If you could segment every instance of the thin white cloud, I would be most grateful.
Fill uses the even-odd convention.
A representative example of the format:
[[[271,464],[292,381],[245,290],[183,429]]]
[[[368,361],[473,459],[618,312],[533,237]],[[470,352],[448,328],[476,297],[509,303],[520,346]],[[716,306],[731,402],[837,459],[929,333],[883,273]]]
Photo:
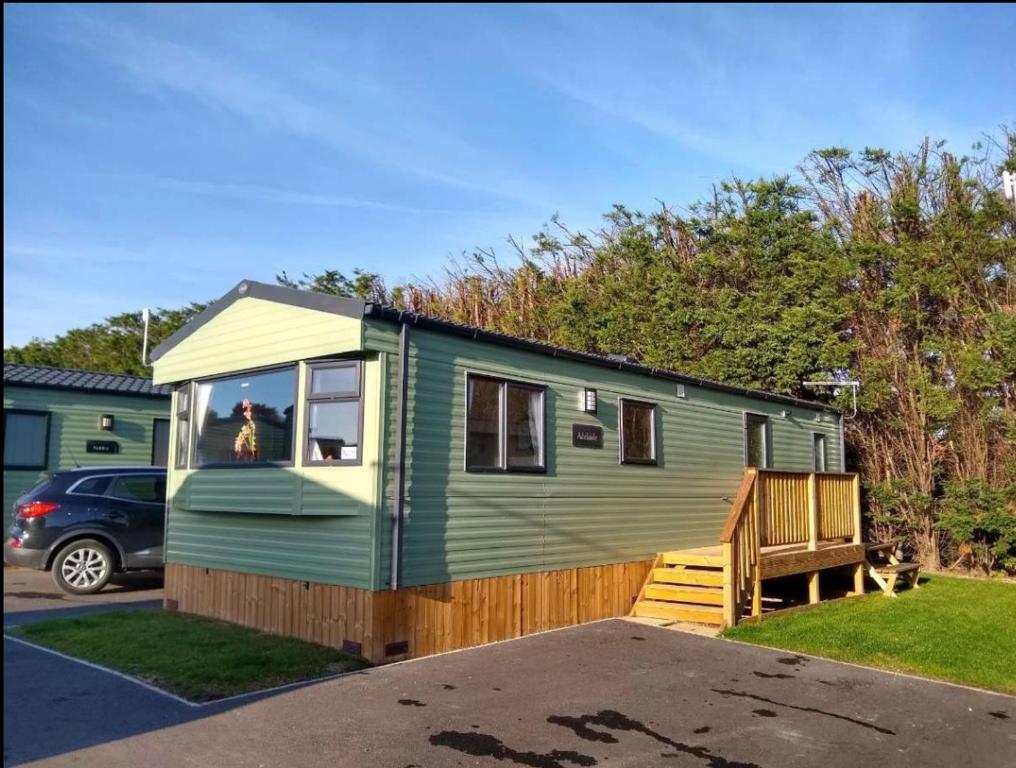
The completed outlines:
[[[229,62],[223,55],[212,56],[192,46],[154,36],[126,23],[109,21],[87,13],[67,14],[64,30],[54,34],[65,43],[84,50],[127,75],[134,85],[154,95],[170,92],[187,96],[207,108],[244,119],[258,128],[309,138],[382,167],[442,185],[492,197],[531,203],[544,195],[539,185],[440,125],[432,125],[402,111],[397,92],[380,93],[375,84],[362,84],[360,73],[343,72],[331,82],[319,84],[323,92],[301,96],[299,90],[306,90],[305,76],[286,79],[285,68],[274,66],[270,72]]]
[[[504,31],[500,50],[535,82],[596,114],[721,162],[725,169],[736,165],[756,173],[788,172],[813,148],[843,142],[843,126],[856,130],[859,116],[872,142],[891,137],[899,147],[921,138],[912,126],[941,127],[951,135],[966,135],[949,122],[914,105],[909,94],[893,88],[871,89],[867,75],[908,66],[911,32],[904,15],[888,31],[875,33],[871,51],[857,59],[857,27],[866,21],[854,11],[815,9],[838,34],[820,37],[807,34],[790,11],[725,6],[638,8],[600,6],[581,14],[551,7],[535,34],[531,24]],[[837,65],[851,61],[851,77],[837,77]],[[629,156],[628,146],[638,144],[627,136],[616,151]]]
[[[114,178],[131,182],[148,184],[165,189],[218,198],[266,202],[293,205],[361,210],[372,210],[415,215],[497,215],[498,211],[467,210],[463,209],[405,205],[332,194],[310,193],[269,186],[223,182],[196,181],[152,176],[118,176]]]

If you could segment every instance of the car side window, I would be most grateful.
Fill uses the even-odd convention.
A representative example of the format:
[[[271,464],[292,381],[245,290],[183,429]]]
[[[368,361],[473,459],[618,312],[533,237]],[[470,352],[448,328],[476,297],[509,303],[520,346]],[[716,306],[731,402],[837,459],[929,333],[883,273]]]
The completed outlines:
[[[87,478],[76,483],[72,488],[71,493],[77,495],[86,495],[103,496],[110,481],[110,476],[106,475]]]
[[[110,496],[124,500],[149,503],[161,503],[165,501],[166,487],[166,481],[164,477],[143,475],[123,475],[116,478],[109,492]]]

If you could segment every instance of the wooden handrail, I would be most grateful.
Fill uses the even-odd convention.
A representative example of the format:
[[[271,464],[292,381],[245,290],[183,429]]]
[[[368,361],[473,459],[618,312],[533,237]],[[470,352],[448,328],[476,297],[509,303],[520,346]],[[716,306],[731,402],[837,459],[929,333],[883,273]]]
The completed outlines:
[[[756,468],[747,468],[734,500],[724,528],[720,536],[720,543],[730,543],[742,515],[747,507],[747,502],[751,495],[758,472]]]

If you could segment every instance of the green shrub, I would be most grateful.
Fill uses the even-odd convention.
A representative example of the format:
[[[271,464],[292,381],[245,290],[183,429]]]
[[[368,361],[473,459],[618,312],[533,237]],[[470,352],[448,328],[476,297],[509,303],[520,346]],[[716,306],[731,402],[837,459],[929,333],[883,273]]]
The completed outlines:
[[[944,493],[939,502],[939,518],[937,526],[953,539],[961,559],[968,558],[972,567],[980,568],[989,574],[993,568],[1000,566],[1009,571],[1016,571],[1016,514],[1013,509],[1016,486],[1005,488],[994,488],[980,480],[944,482]]]

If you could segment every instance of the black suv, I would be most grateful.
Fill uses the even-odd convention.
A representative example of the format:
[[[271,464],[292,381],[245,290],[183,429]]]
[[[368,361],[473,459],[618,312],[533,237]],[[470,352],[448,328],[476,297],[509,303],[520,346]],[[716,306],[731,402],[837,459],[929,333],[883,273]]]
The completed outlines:
[[[64,591],[75,594],[88,594],[100,591],[117,571],[163,568],[163,546],[166,488],[166,471],[163,467],[96,467],[57,472],[46,476],[33,488],[14,502],[14,520],[4,547],[4,561],[12,565],[52,571],[54,581]]]

